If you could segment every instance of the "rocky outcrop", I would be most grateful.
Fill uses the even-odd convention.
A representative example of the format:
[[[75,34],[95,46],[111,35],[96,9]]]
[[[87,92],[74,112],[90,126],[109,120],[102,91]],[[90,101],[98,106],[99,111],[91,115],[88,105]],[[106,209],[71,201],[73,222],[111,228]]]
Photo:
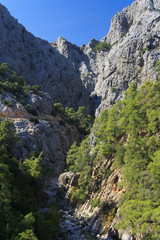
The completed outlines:
[[[66,153],[68,149],[73,142],[77,140],[78,142],[78,132],[74,127],[67,125],[63,126],[57,122],[45,119],[46,120],[39,119],[37,123],[30,122],[28,119],[15,119],[14,121],[14,125],[18,134],[22,141],[23,148],[22,153],[23,155],[20,157],[28,157],[30,152],[34,151],[37,153],[41,153],[39,152],[43,151],[43,158],[46,164],[50,165],[54,165],[54,167],[58,168],[56,171],[57,175],[59,175],[64,170],[65,166],[65,159]]]
[[[68,121],[64,116],[60,116],[60,114],[51,115],[53,108],[53,101],[49,94],[41,91],[36,94],[31,91],[29,91],[25,96],[23,100],[22,96],[19,100],[13,93],[3,92],[0,97],[0,120],[9,120],[13,122],[16,131],[20,139],[19,143],[15,147],[14,152],[17,157],[23,161],[24,159],[29,158],[32,152],[37,156],[43,151],[43,158],[42,162],[44,166],[46,172],[52,172],[57,182],[60,174],[64,171],[65,167],[65,162],[66,154],[73,142],[80,142],[81,138],[81,135],[76,127]]]
[[[6,93],[0,96],[0,117],[9,118],[29,118],[29,114],[23,105],[15,99],[14,98],[13,94],[7,93]]]
[[[30,119],[33,112],[33,115],[36,114],[36,116],[51,115],[51,111],[53,110],[53,101],[49,94],[43,92],[39,92],[39,95],[36,94],[30,91],[28,94],[27,99],[19,100],[17,100],[13,93],[5,92],[0,96],[0,117],[9,118],[23,118]],[[29,107],[29,111],[28,109]]]
[[[92,192],[88,200],[87,200],[82,204],[77,205],[75,210],[72,208],[71,214],[72,216],[79,226],[79,231],[85,228],[85,231],[93,235],[93,239],[96,235],[98,239],[114,239],[118,239],[118,231],[114,230],[114,226],[115,222],[113,222],[116,212],[118,208],[118,202],[121,194],[125,192],[125,188],[121,189],[118,186],[121,181],[122,177],[122,169],[114,170],[112,166],[113,160],[106,159],[100,163],[95,166],[92,172]],[[75,174],[71,172],[67,172],[60,175],[59,180],[59,187],[62,191],[66,192],[65,198],[71,201],[75,201],[72,198],[72,194],[76,187],[77,187],[78,183],[79,174]],[[106,171],[113,171],[108,178],[103,176],[101,171],[102,169]],[[121,235],[127,236],[127,233],[122,232]],[[64,222],[62,220],[62,226],[64,226]],[[68,217],[65,216],[64,218],[68,220]],[[121,239],[125,239],[124,237]]]
[[[128,87],[132,81],[136,81],[140,84],[147,80],[155,81],[157,77],[154,65],[159,58],[160,46],[160,34],[159,30],[160,24],[160,10],[159,1],[155,0],[156,1],[147,0],[149,1],[139,1],[137,0],[130,6],[126,8],[121,12],[117,13],[112,20],[110,31],[106,37],[102,39],[103,42],[107,42],[111,44],[111,48],[107,53],[101,52],[96,54],[91,50],[93,60],[90,60],[94,63],[90,66],[94,66],[96,77],[95,93],[103,98],[101,104],[97,111],[97,115],[103,109],[110,106],[123,97],[124,92]]]
[[[61,174],[58,181],[59,181],[59,188],[63,190],[64,191],[68,191],[70,187],[73,187],[78,185],[78,183],[79,173],[76,173],[76,174],[72,172],[66,172],[62,174]]]

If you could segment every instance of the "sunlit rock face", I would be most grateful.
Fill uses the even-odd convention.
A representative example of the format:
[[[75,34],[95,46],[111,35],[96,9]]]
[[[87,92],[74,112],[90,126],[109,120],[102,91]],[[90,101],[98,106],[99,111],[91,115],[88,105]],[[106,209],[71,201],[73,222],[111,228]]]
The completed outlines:
[[[124,92],[132,81],[136,81],[141,83],[149,79],[154,81],[156,80],[155,63],[160,57],[159,49],[160,35],[160,2],[157,0],[137,0],[130,6],[126,8],[121,12],[117,13],[112,20],[110,30],[107,36],[102,39],[102,42],[110,43],[110,48],[106,51],[95,51],[95,46],[100,42],[94,39],[87,45],[80,48],[75,45],[70,43],[62,37],[59,37],[57,41],[50,44],[46,41],[35,37],[30,33],[11,16],[6,8],[0,5],[0,26],[1,30],[0,43],[0,63],[7,62],[13,66],[18,74],[23,75],[25,80],[31,84],[36,84],[40,85],[41,89],[49,93],[53,99],[69,106],[76,107],[80,105],[84,105],[90,108],[93,114],[97,108],[96,114],[98,116],[101,110],[107,107],[110,108],[115,102],[123,97]]]
[[[143,83],[144,81],[149,80],[156,81],[155,62],[160,58],[160,33],[159,29],[160,25],[160,5],[159,1],[135,1],[132,5],[126,8],[121,12],[117,13],[112,20],[110,30],[107,36],[102,39],[103,42],[109,42],[112,46],[110,51],[105,55],[101,52],[98,56],[103,67],[101,71],[97,70],[99,74],[98,75],[98,80],[96,85],[95,90],[97,94],[102,96],[102,101],[100,106],[97,111],[97,115],[104,107],[109,107],[113,104],[119,99],[123,97],[124,92],[132,81],[135,81],[139,83]]]

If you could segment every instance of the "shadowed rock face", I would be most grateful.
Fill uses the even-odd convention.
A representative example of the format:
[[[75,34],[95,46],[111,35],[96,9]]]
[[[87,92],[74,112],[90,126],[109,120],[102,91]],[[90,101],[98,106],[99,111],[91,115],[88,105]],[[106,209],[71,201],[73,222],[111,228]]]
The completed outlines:
[[[160,53],[159,49],[160,45],[160,2],[157,0],[137,0],[130,6],[126,8],[121,12],[117,13],[112,20],[110,30],[107,36],[102,39],[103,42],[108,42],[113,46],[106,51],[95,52],[94,48],[98,41],[94,39],[86,46],[82,48],[70,43],[60,36],[56,42],[50,44],[46,41],[35,37],[30,33],[11,16],[6,8],[0,5],[0,26],[1,30],[0,43],[0,63],[7,62],[13,66],[18,74],[22,75],[27,82],[31,84],[39,84],[41,89],[49,93],[53,99],[69,106],[76,107],[82,105],[92,108],[92,114],[97,108],[97,116],[102,109],[107,107],[111,107],[116,101],[122,98],[124,92],[132,81],[144,82],[149,79],[156,81],[156,75],[154,66],[156,61],[160,58]]]
[[[48,42],[35,37],[30,33],[11,16],[10,15],[7,9],[0,4],[0,27],[1,31],[0,42],[0,63],[7,62],[15,69],[17,73],[23,76],[27,83],[40,85],[42,90],[48,92],[52,97],[54,99],[61,102],[66,105],[73,106],[84,105],[89,107],[89,94],[88,89],[82,82],[80,78],[79,68],[79,64],[84,55],[77,46],[68,43],[64,38],[60,37],[55,44],[49,44]],[[93,88],[91,85],[91,89],[90,92]]]

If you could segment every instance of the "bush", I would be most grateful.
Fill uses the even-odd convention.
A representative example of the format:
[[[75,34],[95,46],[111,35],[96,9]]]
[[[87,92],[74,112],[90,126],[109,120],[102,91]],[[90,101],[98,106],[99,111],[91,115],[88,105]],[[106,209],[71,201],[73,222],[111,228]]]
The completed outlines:
[[[57,113],[64,114],[64,109],[61,103],[55,103],[54,106],[54,111]]]
[[[0,93],[7,92],[14,94],[18,101],[19,101],[23,100],[27,98],[27,93],[28,91],[32,91],[37,94],[39,90],[39,86],[36,85],[34,86],[27,85],[26,83],[21,76],[17,76],[15,72],[11,66],[7,63],[2,63],[0,66]]]
[[[97,199],[91,200],[91,204],[93,208],[94,206],[94,208],[98,206],[99,206],[100,202],[100,200],[96,198]]]
[[[24,160],[23,165],[26,171],[27,172],[32,176],[35,178],[40,178],[42,174],[42,165],[40,161],[42,160],[42,154],[44,153],[41,153],[37,158],[33,156],[29,159],[25,159],[25,162]]]
[[[79,203],[83,203],[86,199],[87,196],[84,190],[82,189],[76,189],[76,190],[72,192],[72,195],[71,200],[72,200],[74,204]]]
[[[36,216],[36,235],[38,236],[38,240],[49,240],[58,239],[60,229],[59,225],[60,217],[61,217],[59,213],[58,214],[59,208],[59,204],[57,203],[53,203],[50,207],[50,211],[45,213],[41,213],[39,212]]]
[[[97,44],[93,49],[93,51],[97,52],[106,51],[110,50],[111,48],[111,44],[109,43],[101,42]]]
[[[13,102],[5,100],[2,100],[3,104],[9,107],[13,107],[14,106]]]

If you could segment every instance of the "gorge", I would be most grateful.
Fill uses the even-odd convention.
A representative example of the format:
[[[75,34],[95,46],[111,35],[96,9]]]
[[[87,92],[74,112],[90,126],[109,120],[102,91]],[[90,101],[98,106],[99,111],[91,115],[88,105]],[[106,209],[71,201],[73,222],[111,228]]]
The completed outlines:
[[[0,178],[2,183],[9,176],[19,173],[20,178],[25,178],[29,187],[26,195],[22,192],[23,187],[18,185],[19,180],[15,181],[16,189],[12,181],[0,187],[1,192],[0,199],[2,209],[0,213],[3,230],[0,239],[65,240],[105,239],[109,240],[160,239],[159,195],[160,173],[159,151],[160,143],[160,27],[160,0],[136,0],[132,5],[117,13],[112,20],[109,33],[100,41],[93,39],[86,45],[79,47],[60,37],[54,42],[50,43],[34,36],[13,18],[5,7],[0,4],[0,26],[1,30],[0,43],[0,107],[1,129],[0,133],[1,151],[3,167],[0,173],[6,172],[6,176]],[[26,208],[30,206],[27,196],[35,199],[36,212],[33,207],[27,212]],[[17,163],[4,162],[6,152],[10,152],[8,158]],[[10,133],[8,143],[8,135],[9,131],[14,131],[19,140]],[[4,169],[8,163],[10,174]],[[17,193],[19,200],[13,199]],[[6,120],[13,122],[12,127]],[[4,135],[4,128],[8,132]],[[20,203],[26,207],[19,207]],[[43,171],[39,165],[43,165]],[[35,193],[31,197],[30,192]],[[11,189],[9,194],[7,189]]]

